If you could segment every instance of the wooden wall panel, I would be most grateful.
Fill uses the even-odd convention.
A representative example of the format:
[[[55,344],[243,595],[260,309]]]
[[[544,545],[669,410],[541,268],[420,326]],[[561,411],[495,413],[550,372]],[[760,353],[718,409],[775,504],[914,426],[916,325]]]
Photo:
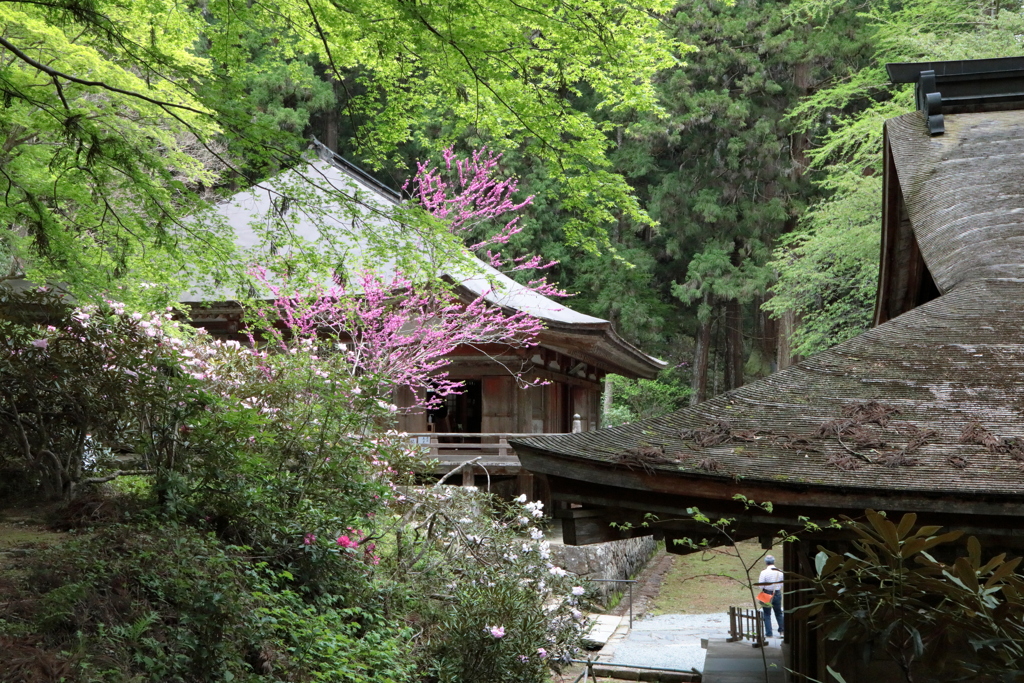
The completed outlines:
[[[416,412],[408,413],[400,411],[398,418],[398,427],[399,431],[410,432],[427,432],[427,426],[426,413],[422,410],[417,410]],[[407,387],[401,387],[396,390],[394,400],[396,405],[401,409],[411,407],[415,402],[415,396],[411,389]]]
[[[506,376],[490,376],[482,378],[482,422],[481,431],[485,433],[512,433],[517,429],[516,420],[518,404],[514,377]]]
[[[576,414],[580,415],[581,431],[589,431],[592,417],[592,392],[582,387],[572,387],[571,390],[572,399],[570,411],[571,416]]]

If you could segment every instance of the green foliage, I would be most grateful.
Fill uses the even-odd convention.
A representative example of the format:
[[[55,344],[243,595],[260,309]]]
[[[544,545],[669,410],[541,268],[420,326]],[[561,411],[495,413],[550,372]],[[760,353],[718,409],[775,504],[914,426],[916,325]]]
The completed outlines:
[[[844,554],[822,549],[815,559],[816,576],[812,578],[816,594],[804,613],[817,616],[827,638],[855,650],[880,650],[897,663],[910,681],[918,670],[945,680],[997,681],[1020,680],[1024,655],[1024,578],[1017,571],[1021,558],[1007,559],[1005,552],[984,560],[980,543],[973,537],[966,542],[966,556],[957,542],[962,532],[940,533],[941,526],[917,526],[916,514],[906,514],[898,523],[868,509],[865,522],[847,520],[845,526],[857,535],[852,550]]]
[[[602,416],[602,426],[614,426],[661,415],[683,407],[689,399],[690,389],[676,369],[663,370],[656,380],[639,379],[635,380],[611,374],[612,394],[612,410],[607,414]]]
[[[115,525],[45,551],[32,560],[18,595],[18,606],[4,625],[0,637],[30,634],[41,641],[39,647],[75,664],[75,675],[67,680],[86,682],[144,680],[185,681],[255,681],[271,674],[275,680],[326,680],[350,683],[407,680],[410,673],[401,630],[375,621],[360,608],[311,602],[282,587],[288,582],[251,561],[247,548],[226,546],[210,534],[163,521],[158,524]],[[16,671],[0,665],[0,680],[9,680]]]
[[[106,290],[127,287],[117,298],[147,303],[169,299],[197,274],[222,279],[232,276],[234,249],[221,224],[181,218],[200,209],[200,193],[241,175],[245,184],[297,162],[311,116],[344,117],[361,159],[378,166],[408,142],[438,151],[460,136],[480,130],[502,148],[519,148],[545,165],[558,200],[576,216],[563,227],[567,239],[592,248],[604,240],[603,227],[623,213],[639,223],[650,222],[623,179],[608,167],[606,127],[574,104],[586,92],[600,111],[657,110],[651,75],[673,62],[674,43],[665,38],[653,13],[669,9],[661,0],[639,7],[616,0],[593,0],[569,6],[492,0],[469,11],[453,4],[423,6],[388,0],[365,0],[342,8],[327,2],[241,3],[219,0],[188,7],[174,3],[58,0],[52,3],[6,2],[0,12],[5,31],[0,43],[0,79],[4,95],[0,115],[0,221],[5,227],[0,246],[5,276],[65,282],[77,296],[98,299]],[[435,122],[444,119],[449,132],[438,137]],[[342,204],[357,205],[355,197],[341,196]]]
[[[796,313],[799,323],[791,338],[793,352],[803,356],[809,356],[859,334],[870,327],[873,315],[878,275],[881,177],[875,176],[857,182],[849,191],[842,191],[810,208],[801,220],[804,228],[783,238],[771,264],[777,271],[778,279],[771,289],[773,296],[762,306],[778,318],[787,313]]]
[[[4,101],[0,109],[0,191],[5,199],[0,205],[0,267],[5,276],[26,275],[37,282],[53,281],[73,283],[77,294],[95,297],[118,281],[130,287],[118,299],[160,300],[168,292],[140,287],[142,283],[179,284],[180,262],[205,263],[199,254],[214,255],[225,247],[220,232],[196,232],[176,217],[196,204],[191,189],[214,180],[213,173],[187,149],[190,140],[213,137],[218,128],[207,109],[186,86],[189,81],[206,77],[209,65],[192,52],[203,18],[171,2],[106,2],[4,3],[0,19],[5,28],[0,50],[0,78]]]

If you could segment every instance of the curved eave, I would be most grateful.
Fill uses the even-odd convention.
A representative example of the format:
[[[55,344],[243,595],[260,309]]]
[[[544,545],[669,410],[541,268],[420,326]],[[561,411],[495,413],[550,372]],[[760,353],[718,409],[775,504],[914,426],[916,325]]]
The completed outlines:
[[[733,503],[739,495],[758,502],[771,502],[774,507],[797,508],[810,513],[818,509],[820,515],[831,516],[840,511],[855,512],[870,508],[877,509],[927,512],[944,514],[953,512],[1000,517],[1024,517],[1024,495],[977,495],[969,498],[948,492],[926,493],[897,492],[811,484],[797,485],[770,480],[760,480],[695,472],[668,472],[663,469],[647,472],[638,466],[631,469],[619,465],[538,448],[531,443],[533,439],[509,440],[524,469],[549,478],[553,492],[559,493],[558,480],[593,486],[608,500],[609,506],[664,508],[665,497],[678,500],[678,507],[701,506],[702,501],[724,504]],[[622,505],[631,500],[640,505]]]
[[[914,506],[910,509],[937,509],[949,501],[971,502],[971,511],[998,507],[1010,516],[1024,513],[1024,298],[1024,280],[1004,279],[962,284],[953,291],[797,365],[695,406],[627,425],[569,435],[540,436],[517,440],[514,445],[527,453],[528,467],[540,473],[555,473],[537,455],[568,466],[569,476],[656,492],[681,491],[698,483],[731,494],[752,486],[761,492],[759,499],[776,500],[771,491],[791,491],[806,499],[840,497],[853,507],[870,499]],[[655,474],[631,471],[620,463],[643,459]],[[860,411],[885,409],[883,417],[872,418]]]
[[[609,321],[599,325],[575,326],[562,323],[548,323],[546,330],[541,333],[541,343],[557,347],[560,340],[573,341],[572,347],[564,350],[567,355],[578,356],[594,365],[607,371],[627,377],[653,379],[668,366],[667,362],[644,353],[621,338],[615,331]]]
[[[510,315],[524,311],[538,318],[545,325],[539,336],[539,344],[587,362],[605,371],[631,378],[653,379],[668,366],[667,362],[646,354],[619,336],[610,321],[575,312],[563,305],[556,305],[560,313],[571,312],[572,316],[561,315],[557,317],[545,315],[544,310],[522,309],[507,303],[504,299],[487,297],[489,301]],[[463,283],[455,283],[460,294],[466,301],[480,296],[478,290],[469,288]],[[541,296],[554,307],[554,302]],[[500,276],[505,280],[511,280],[506,276]]]

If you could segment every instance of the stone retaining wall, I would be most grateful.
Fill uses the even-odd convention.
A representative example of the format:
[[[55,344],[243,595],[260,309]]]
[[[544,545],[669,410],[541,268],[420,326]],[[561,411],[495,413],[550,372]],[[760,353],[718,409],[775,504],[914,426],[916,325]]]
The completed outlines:
[[[657,548],[657,543],[651,535],[642,537],[581,546],[551,545],[552,562],[570,572],[589,579],[629,579],[635,577],[651,557]],[[606,583],[596,583],[601,601],[606,603],[610,595],[617,590],[626,588],[624,584]]]

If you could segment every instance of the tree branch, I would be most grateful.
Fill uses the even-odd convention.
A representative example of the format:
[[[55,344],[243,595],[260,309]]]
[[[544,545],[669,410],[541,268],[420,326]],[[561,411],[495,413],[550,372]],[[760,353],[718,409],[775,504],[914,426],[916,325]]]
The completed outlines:
[[[204,111],[185,105],[155,99],[141,93],[115,87],[102,81],[90,81],[67,74],[52,68],[30,57],[0,35],[0,45],[9,51],[25,63],[55,79],[60,78],[82,85],[90,87],[96,87],[121,94],[147,102],[164,108],[169,107],[185,110],[204,116],[209,116],[209,112]]]

